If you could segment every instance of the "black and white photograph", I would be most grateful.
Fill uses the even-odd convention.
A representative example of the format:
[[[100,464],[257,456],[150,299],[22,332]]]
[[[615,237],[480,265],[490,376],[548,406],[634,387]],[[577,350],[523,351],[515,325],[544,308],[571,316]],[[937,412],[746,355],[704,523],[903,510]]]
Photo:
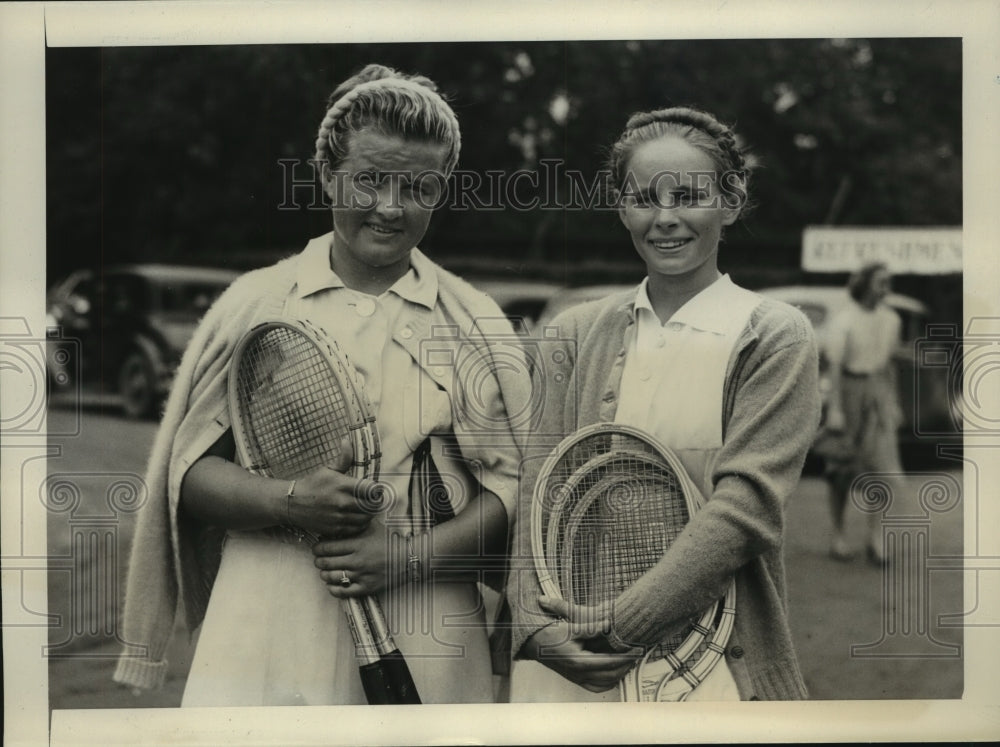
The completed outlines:
[[[872,7],[847,1],[805,10],[784,1],[677,10],[644,1],[622,5],[402,3],[1,3],[0,380],[5,738],[11,744],[347,744],[986,741],[996,739],[998,586],[996,483],[1000,434],[1000,318],[993,177],[1000,165],[994,127],[1000,112],[999,5],[989,1]]]

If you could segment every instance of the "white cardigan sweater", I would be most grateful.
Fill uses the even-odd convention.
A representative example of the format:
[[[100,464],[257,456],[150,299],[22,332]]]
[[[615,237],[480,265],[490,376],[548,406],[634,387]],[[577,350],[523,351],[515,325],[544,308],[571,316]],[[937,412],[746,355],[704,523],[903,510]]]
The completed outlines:
[[[122,628],[123,647],[113,680],[141,688],[160,687],[168,670],[165,653],[173,633],[176,616],[183,606],[189,631],[194,631],[203,619],[220,558],[224,531],[191,520],[178,511],[181,482],[186,472],[230,426],[227,396],[228,363],[236,343],[245,332],[265,320],[280,318],[294,285],[297,255],[264,269],[253,271],[237,279],[206,314],[182,358],[149,459],[146,476],[147,498],[139,515],[130,558]],[[434,264],[438,272],[438,300],[433,310],[425,310],[422,327],[411,339],[398,341],[417,355],[420,343],[434,335],[435,344],[471,345],[490,362],[491,377],[477,379],[476,401],[491,403],[491,431],[482,438],[482,417],[472,424],[457,414],[454,428],[465,459],[481,464],[483,473],[493,477],[486,487],[498,494],[506,506],[512,506],[516,496],[517,471],[527,434],[511,428],[507,413],[522,413],[531,399],[530,382],[523,367],[509,365],[511,354],[521,354],[519,342],[496,304],[487,295]],[[459,332],[437,337],[442,328]]]

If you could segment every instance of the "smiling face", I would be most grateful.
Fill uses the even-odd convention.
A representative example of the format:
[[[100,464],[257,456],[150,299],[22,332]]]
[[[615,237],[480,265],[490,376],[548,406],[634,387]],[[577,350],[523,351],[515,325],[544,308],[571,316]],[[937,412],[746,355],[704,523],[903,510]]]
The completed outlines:
[[[651,283],[673,280],[682,281],[686,289],[696,292],[708,286],[718,278],[717,258],[718,246],[723,227],[732,224],[738,216],[739,209],[725,206],[725,197],[717,183],[715,164],[707,154],[677,136],[667,135],[637,145],[626,164],[626,179],[619,216],[631,235],[634,246],[646,265]]]
[[[331,248],[331,267],[348,287],[377,295],[387,289],[408,270],[411,251],[424,236],[442,188],[446,146],[438,144],[383,134],[367,129],[352,134],[346,158],[333,169],[325,187],[333,202],[334,238]]]

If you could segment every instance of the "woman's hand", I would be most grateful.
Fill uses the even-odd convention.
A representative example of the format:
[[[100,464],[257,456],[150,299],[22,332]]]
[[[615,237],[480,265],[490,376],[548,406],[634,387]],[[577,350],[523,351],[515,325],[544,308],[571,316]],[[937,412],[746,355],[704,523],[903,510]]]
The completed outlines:
[[[364,530],[354,536],[337,539],[322,539],[313,546],[314,563],[332,596],[339,598],[356,597],[374,594],[396,584],[404,575],[403,554],[399,553],[399,568],[389,568],[389,532],[380,519],[369,517],[370,521]],[[345,576],[350,580],[349,584],[342,583]]]
[[[345,440],[333,465],[318,468],[296,481],[294,491],[287,501],[287,522],[325,538],[338,538],[355,536],[367,529],[374,515],[382,510],[383,491],[380,485],[372,480],[355,478],[344,474],[350,466],[353,459],[353,451]]]
[[[382,488],[373,480],[352,478],[330,467],[320,467],[296,481],[293,495],[288,498],[287,513],[287,523],[323,537],[337,538],[355,536],[368,528],[380,504]]]
[[[373,516],[383,510],[383,489],[378,483],[345,475],[353,461],[353,451],[349,439],[344,439],[333,464],[319,468],[297,479],[289,496],[290,481],[254,474],[231,460],[234,447],[231,431],[227,430],[206,453],[189,468],[181,484],[181,508],[191,516],[214,526],[249,531],[284,525],[292,525],[318,536],[342,537],[355,535],[367,529]]]
[[[525,644],[525,653],[572,682],[592,692],[603,692],[617,685],[641,656],[641,651],[632,649],[623,651],[615,649],[607,636],[611,628],[610,615],[607,608],[587,607],[543,596],[539,600],[540,606],[546,611],[563,619],[536,632]]]

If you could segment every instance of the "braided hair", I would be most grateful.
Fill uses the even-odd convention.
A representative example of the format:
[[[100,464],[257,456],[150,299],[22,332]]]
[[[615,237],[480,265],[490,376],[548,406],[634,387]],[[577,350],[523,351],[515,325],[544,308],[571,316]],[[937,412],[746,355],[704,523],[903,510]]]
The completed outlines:
[[[733,199],[742,211],[746,209],[751,160],[740,146],[732,129],[705,111],[688,107],[673,107],[634,114],[628,120],[624,131],[609,152],[608,165],[614,189],[621,189],[627,177],[627,164],[635,149],[641,144],[665,136],[677,136],[710,157],[720,178],[720,187],[728,199]]]
[[[369,64],[358,73],[342,83],[330,94],[326,113],[320,125],[315,143],[315,160],[324,178],[347,157],[351,135],[367,127],[385,135],[394,135],[447,145],[445,178],[457,165],[461,144],[461,137],[457,117],[431,80],[422,76],[405,76],[386,66]]]

